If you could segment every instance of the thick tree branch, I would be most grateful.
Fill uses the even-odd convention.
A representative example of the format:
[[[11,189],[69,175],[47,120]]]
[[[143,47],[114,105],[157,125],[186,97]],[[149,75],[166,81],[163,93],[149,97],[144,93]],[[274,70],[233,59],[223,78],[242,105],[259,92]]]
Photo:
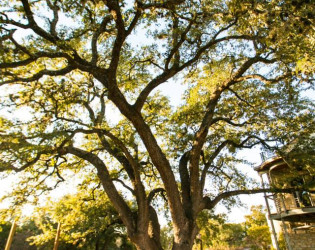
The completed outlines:
[[[221,193],[211,200],[209,197],[204,197],[203,202],[203,206],[201,207],[202,211],[204,209],[213,209],[221,200],[229,198],[235,196],[243,194],[249,194],[268,193],[291,193],[295,191],[307,191],[311,193],[315,193],[315,191],[313,190],[309,190],[293,188],[280,189],[272,188],[268,188],[264,189],[259,189],[243,190],[239,190],[229,191]]]
[[[53,37],[57,37],[56,27],[59,20],[58,9],[59,11],[59,9],[56,3],[58,2],[56,0],[54,4],[53,4],[49,1],[51,0],[46,0],[46,2],[48,6],[53,12],[53,20],[48,22],[50,22],[50,32]]]
[[[134,104],[135,109],[139,112],[140,112],[147,99],[147,98],[152,91],[161,84],[165,82],[177,73],[179,71],[172,69],[168,70],[166,70],[161,74],[149,82],[139,95],[135,103]]]
[[[139,212],[142,216],[137,217],[137,223],[138,227],[143,229],[147,226],[147,222],[149,219],[149,207],[146,201],[146,196],[145,189],[142,183],[139,170],[140,170],[140,164],[132,157],[124,143],[108,131],[104,130],[98,130],[98,135],[102,143],[109,153],[115,157],[123,166],[132,182],[134,188],[133,193],[136,197]],[[121,149],[125,156],[121,155],[121,151],[116,149],[112,149],[109,144],[102,135],[106,135],[108,137]]]
[[[93,34],[91,42],[92,57],[91,62],[94,65],[96,65],[98,57],[98,53],[97,44],[98,39],[102,33],[106,31],[106,27],[108,23],[109,23],[111,19],[112,21],[112,17],[108,15],[109,16],[105,16],[100,24],[98,29]]]
[[[245,121],[241,123],[236,123],[232,121],[233,120],[226,117],[216,117],[214,118],[213,119],[211,125],[212,125],[220,121],[223,121],[235,127],[242,127],[246,125],[247,124],[249,124]]]
[[[254,80],[259,80],[267,84],[276,83],[289,77],[293,75],[290,72],[283,75],[281,75],[275,78],[267,78],[260,74],[256,74],[246,75],[238,78],[236,81],[241,82],[239,81]]]
[[[34,19],[33,13],[31,10],[28,0],[21,0],[27,19],[29,24],[28,25],[35,33],[49,41],[53,43],[56,43],[59,39],[59,38],[45,31],[45,30],[38,26],[38,25]]]
[[[9,170],[16,172],[20,172],[23,171],[28,168],[32,166],[39,161],[41,156],[44,153],[38,153],[34,159],[30,161],[29,161],[20,167],[13,166],[12,164],[8,164],[8,163],[1,160],[0,161],[0,172],[3,172]]]
[[[148,153],[151,158],[154,165],[157,169],[160,174],[165,187],[170,207],[171,212],[174,222],[179,228],[183,226],[184,211],[175,177],[170,164],[168,160],[158,144],[156,139],[153,134],[148,124],[144,120],[140,113],[132,106],[128,104],[120,92],[117,93],[120,90],[109,92],[109,97],[116,105],[120,109],[121,113],[127,117],[132,123],[136,129],[144,144]]]
[[[101,109],[97,115],[95,122],[96,126],[100,126],[104,119],[105,115],[105,110],[106,108],[105,101],[104,99],[107,92],[108,91],[103,91],[100,96],[99,98],[100,100],[101,105]]]
[[[52,58],[50,59],[59,58],[64,58],[68,60],[71,60],[71,58],[68,54],[60,52],[51,53],[47,52],[36,52],[38,53],[31,54],[29,58],[20,61],[12,62],[6,62],[0,63],[0,69],[16,68],[21,66],[25,66],[41,58]],[[27,55],[31,53],[27,51]],[[20,48],[19,48],[19,49],[23,50]]]
[[[42,77],[46,75],[49,76],[61,76],[66,74],[69,73],[75,69],[75,67],[70,65],[60,70],[42,70],[38,72],[32,76],[27,78],[17,77],[12,78],[14,79],[6,80],[0,82],[0,86],[5,84],[23,82],[32,82],[38,80]]]
[[[155,188],[157,189],[153,189],[149,194],[147,200],[149,205],[151,203],[154,197],[157,193],[164,193],[165,191],[165,189],[163,188]]]
[[[126,33],[125,26],[120,9],[118,1],[112,0],[106,1],[106,3],[112,16],[116,23],[117,35],[113,46],[111,60],[109,67],[110,72],[113,76],[113,80],[112,84],[116,83],[116,79],[114,78],[116,75],[116,71],[118,66],[121,50],[127,35]]]
[[[97,174],[100,179],[106,193],[113,204],[115,208],[118,212],[123,222],[126,226],[128,231],[131,233],[135,231],[135,225],[132,216],[132,211],[124,200],[119,193],[116,188],[112,181],[106,166],[102,160],[96,155],[90,152],[71,146],[67,146],[60,149],[59,152],[61,155],[66,154],[71,154],[76,156],[88,162],[94,166],[97,170]]]
[[[179,164],[179,171],[181,183],[181,190],[183,202],[186,213],[186,215],[190,215],[191,218],[191,205],[190,186],[190,178],[188,168],[189,156],[189,152],[185,152],[180,159]]]
[[[158,1],[150,3],[144,4],[140,1],[138,0],[136,1],[138,6],[143,9],[159,8],[164,9],[173,9],[175,5],[176,6],[179,5],[185,2],[185,0],[176,0]]]

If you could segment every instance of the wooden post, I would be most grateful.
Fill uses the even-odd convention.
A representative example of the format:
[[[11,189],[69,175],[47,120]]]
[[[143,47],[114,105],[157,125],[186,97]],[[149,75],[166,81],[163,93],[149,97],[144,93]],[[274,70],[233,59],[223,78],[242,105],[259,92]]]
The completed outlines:
[[[270,223],[272,231],[272,234],[274,238],[274,242],[276,246],[276,249],[279,250],[280,250],[279,242],[278,241],[276,231],[274,225],[274,223],[271,217],[271,214],[270,207],[266,192],[264,192],[264,196],[265,200],[268,213],[268,216]],[[264,181],[262,175],[262,173],[260,176],[263,189],[265,189]],[[269,175],[268,177],[268,178],[270,182]],[[281,215],[281,210],[280,213]]]
[[[58,250],[59,240],[61,225],[60,221],[58,224],[57,231],[55,239],[54,246],[53,250]]]
[[[15,233],[16,228],[17,226],[16,219],[15,219],[11,227],[11,228],[8,238],[6,245],[5,250],[10,250],[13,239],[13,237]]]

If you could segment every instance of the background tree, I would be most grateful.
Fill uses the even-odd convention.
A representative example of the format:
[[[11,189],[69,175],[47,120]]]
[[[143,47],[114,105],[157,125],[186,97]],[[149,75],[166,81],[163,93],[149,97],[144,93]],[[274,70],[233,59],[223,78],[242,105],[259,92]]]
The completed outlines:
[[[201,211],[213,208],[219,201],[238,194],[261,192],[261,190],[249,190],[248,180],[238,167],[243,161],[237,158],[236,151],[260,144],[270,148],[292,142],[302,128],[314,132],[313,104],[300,94],[312,86],[314,67],[314,9],[310,1],[194,0],[77,1],[69,0],[2,0],[0,4],[0,69],[1,107],[0,170],[8,174],[19,172],[20,184],[12,193],[15,205],[28,201],[34,201],[44,191],[51,190],[68,177],[72,178],[84,172],[91,182],[100,183],[124,223],[129,237],[139,249],[161,249],[160,232],[157,203],[169,208],[174,236],[173,249],[191,249],[198,230],[196,220]],[[181,105],[171,106],[167,97],[159,90],[163,84],[177,78],[181,80],[185,92]],[[108,110],[113,108],[122,115],[114,121]],[[22,120],[21,113],[28,114]]]
[[[28,250],[36,250],[36,246],[31,246],[27,240],[27,238],[37,233],[39,233],[39,230],[35,225],[33,221],[25,221],[22,223],[18,223],[13,239],[10,249],[15,250],[23,249]],[[1,249],[5,249],[6,244],[9,236],[9,234],[12,224],[4,221],[0,223],[0,245]],[[6,214],[6,211],[0,210],[1,213]]]
[[[199,215],[198,221],[198,225],[200,229],[200,233],[199,238],[202,242],[203,247],[206,249],[220,249],[231,248],[231,249],[239,247],[245,247],[246,245],[244,240],[246,235],[245,228],[243,223],[231,223],[227,222],[227,214],[221,214],[217,215],[208,212],[204,212]],[[196,242],[194,249],[199,249],[200,242]]]
[[[266,212],[262,206],[251,206],[251,214],[245,216],[245,221],[241,223],[229,223],[226,218],[227,214],[216,215],[203,212],[198,219],[198,225],[200,229],[200,238],[202,241],[203,247],[207,249],[237,249],[241,247],[243,248],[256,249],[271,249],[271,236],[268,224],[267,225]],[[199,249],[199,245],[196,243],[194,249]]]
[[[48,200],[45,206],[42,205],[37,207],[31,216],[24,216],[19,219],[19,225],[12,245],[12,249],[53,249],[58,223],[61,223],[61,232],[58,249],[91,249],[95,250],[108,249],[136,249],[127,239],[126,231],[113,207],[106,196],[98,191],[84,189],[75,194],[67,195],[56,201]],[[11,225],[6,223],[2,223],[1,227],[5,229],[0,232],[1,243],[4,248],[10,229]]]
[[[246,226],[246,235],[247,233],[246,241],[249,247],[250,246],[252,250],[253,249],[270,249],[272,244],[271,240],[271,236],[268,224],[267,225],[266,212],[262,205],[259,206],[252,206],[251,209],[251,214],[244,217],[247,219],[245,220]]]
[[[5,247],[9,233],[10,232],[11,224],[7,223],[9,222],[1,221],[0,228],[0,247],[3,249],[5,249]]]
[[[94,191],[92,196],[81,189],[81,192],[71,195],[66,195],[57,202],[48,201],[46,207],[39,207],[32,216],[30,220],[35,222],[36,226],[41,231],[28,239],[32,245],[36,245],[40,249],[52,249],[56,233],[57,225],[60,221],[62,230],[60,237],[60,249],[91,249],[95,250],[100,249],[133,249],[133,247],[127,239],[125,230],[116,212],[105,195]]]

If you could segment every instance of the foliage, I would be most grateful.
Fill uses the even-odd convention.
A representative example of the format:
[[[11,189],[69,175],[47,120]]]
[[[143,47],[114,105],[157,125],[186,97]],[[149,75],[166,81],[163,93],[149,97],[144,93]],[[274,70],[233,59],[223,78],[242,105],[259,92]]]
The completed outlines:
[[[42,193],[52,190],[64,181],[78,177],[87,185],[101,185],[126,228],[129,238],[140,249],[161,249],[160,226],[157,214],[168,209],[172,222],[174,240],[173,249],[190,250],[198,233],[197,217],[204,210],[211,210],[221,200],[235,202],[231,197],[240,194],[263,192],[253,185],[240,166],[244,166],[247,162],[236,154],[244,148],[252,148],[259,144],[269,149],[277,150],[295,140],[301,132],[310,133],[314,130],[314,104],[302,95],[314,85],[314,10],[311,1],[275,0],[268,1],[238,0],[120,0],[95,1],[51,0],[2,0],[0,4],[0,170],[4,176],[15,174],[20,183],[5,198],[11,198],[14,208],[26,202],[37,202]],[[162,89],[166,82],[175,87],[175,80],[180,81],[184,93],[181,102],[173,104]]]
[[[161,228],[161,244],[163,247],[163,249],[171,249],[172,247],[173,241],[172,228],[171,224],[167,224],[167,225]]]
[[[246,220],[245,222],[248,227],[247,227],[246,231],[247,235],[246,240],[247,244],[252,248],[250,249],[266,249],[270,248],[271,244],[271,236],[269,226],[268,227],[266,216],[266,212],[261,205],[259,206],[253,206],[251,209],[251,214],[247,216],[246,215]]]
[[[29,221],[27,222],[23,222],[22,225],[18,222],[16,229],[11,246],[11,249],[19,249],[32,250],[36,249],[35,247],[30,245],[27,241],[27,238],[39,232],[38,228],[37,228],[33,222],[34,221]],[[12,224],[7,222],[2,221],[0,225],[0,245],[1,249],[5,249],[6,244],[8,239]]]
[[[315,148],[314,135],[313,131],[309,131],[305,130],[307,131],[302,131],[299,135],[297,139],[296,139],[289,145],[288,145],[281,150],[284,158],[290,165],[298,167],[297,168],[297,170],[302,170],[302,169],[306,170],[311,173],[313,177],[314,173],[313,163],[315,159]],[[314,185],[314,181],[313,179],[313,183],[309,183],[309,185]]]
[[[68,195],[59,200],[58,202],[48,201],[46,206],[38,208],[29,220],[34,221],[36,226],[41,231],[28,239],[32,245],[36,245],[37,249],[52,249],[56,235],[57,223],[61,223],[61,230],[59,248],[64,249],[132,249],[134,248],[127,239],[125,230],[120,221],[117,214],[104,194],[95,191],[92,200],[90,195],[82,191],[74,195]]]
[[[285,250],[287,249],[286,244],[285,238],[283,233],[281,231],[278,239],[278,241],[280,250]]]
[[[226,215],[216,215],[208,213],[202,213],[198,219],[198,225],[200,228],[200,239],[204,247],[207,248],[220,249],[246,247],[252,249],[269,249],[271,245],[271,237],[264,210],[262,206],[251,206],[251,214],[245,216],[245,222],[241,223],[227,223],[226,219]],[[195,249],[199,249],[197,245]]]
[[[208,248],[218,249],[231,248],[235,248],[245,246],[244,241],[246,234],[244,225],[241,223],[227,223],[225,214],[213,215],[215,214],[204,213],[203,216],[199,217],[198,224],[200,228],[200,236],[199,238],[202,242],[203,247]]]
[[[5,249],[5,247],[9,233],[11,228],[11,224],[7,223],[8,222],[1,221],[0,228],[0,247],[1,249]]]
[[[20,224],[17,228],[12,246],[15,248],[26,249],[53,249],[58,221],[61,223],[61,232],[59,244],[59,249],[134,249],[134,246],[128,241],[125,230],[116,212],[105,195],[97,189],[91,190],[84,189],[73,195],[67,195],[56,201],[48,200],[46,205],[37,207],[32,216],[19,218]],[[1,243],[4,248],[10,229],[11,225],[7,223],[1,223]],[[21,244],[24,244],[22,248]]]

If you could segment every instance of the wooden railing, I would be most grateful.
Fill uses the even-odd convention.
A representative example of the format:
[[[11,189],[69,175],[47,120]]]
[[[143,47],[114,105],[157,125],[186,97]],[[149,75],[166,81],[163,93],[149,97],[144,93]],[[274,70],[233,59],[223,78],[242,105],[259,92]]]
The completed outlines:
[[[280,213],[285,212],[289,210],[301,208],[311,207],[315,207],[315,195],[313,195],[307,192],[306,192],[297,191],[289,194],[282,194],[280,193],[275,195],[275,203],[277,211],[277,213]]]

